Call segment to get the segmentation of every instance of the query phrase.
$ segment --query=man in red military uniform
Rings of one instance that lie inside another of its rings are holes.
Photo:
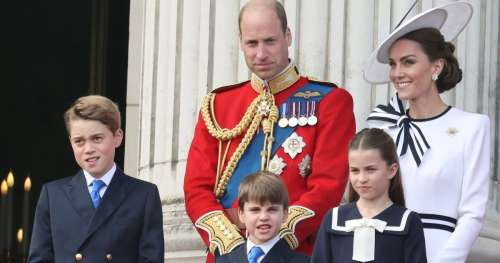
[[[344,191],[348,173],[347,152],[348,143],[355,132],[352,98],[349,93],[331,83],[319,82],[300,76],[293,62],[288,59],[288,48],[291,43],[291,34],[287,24],[285,11],[279,2],[272,0],[252,0],[241,9],[239,18],[240,34],[240,45],[245,57],[247,65],[252,72],[251,80],[238,84],[217,89],[208,94],[203,101],[188,157],[184,186],[186,209],[189,216],[212,253],[226,254],[245,240],[236,215],[238,183],[246,176],[259,170],[269,170],[282,178],[288,188],[290,205],[288,218],[280,232],[280,237],[286,240],[292,248],[310,255],[314,244],[315,236],[323,216],[328,209],[339,204]],[[210,253],[207,261],[212,261]]]

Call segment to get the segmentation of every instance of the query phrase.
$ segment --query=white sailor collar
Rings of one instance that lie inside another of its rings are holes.
[[[396,204],[393,204],[387,208],[372,219],[381,220],[388,223],[382,233],[383,234],[388,234],[403,235],[408,234],[410,218],[413,212]],[[348,230],[346,226],[346,221],[357,219],[361,219],[362,217],[354,201],[352,202],[332,209],[332,223],[329,232],[342,235],[353,235],[353,232]]]

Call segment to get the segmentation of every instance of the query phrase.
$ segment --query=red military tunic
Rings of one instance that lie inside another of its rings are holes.
[[[346,90],[332,87],[333,90],[323,97],[317,107],[317,124],[313,126],[297,126],[294,132],[306,142],[301,151],[293,159],[290,154],[286,153],[284,147],[279,147],[275,155],[281,157],[286,165],[281,172],[280,176],[288,188],[290,206],[297,206],[304,207],[313,211],[315,215],[297,223],[293,231],[299,242],[299,246],[297,250],[310,255],[314,244],[315,237],[324,215],[329,208],[338,206],[345,189],[348,172],[348,163],[347,158],[348,144],[355,132],[355,127],[352,98]],[[225,211],[214,193],[216,181],[216,173],[219,156],[219,141],[210,134],[204,121],[200,114],[196,127],[188,158],[184,184],[186,211],[193,222],[197,222],[201,217],[213,211]],[[256,88],[252,86],[252,82],[249,81],[216,90],[213,112],[217,123],[220,127],[231,129],[239,123],[251,103],[259,94]],[[297,77],[296,81],[288,85],[273,90],[273,82],[269,84],[274,94],[275,102],[278,107],[290,97],[296,93],[298,89],[312,81],[304,77]],[[230,142],[224,166],[243,138],[244,132]],[[306,156],[310,157],[310,174],[301,174],[299,166]],[[197,228],[205,243],[208,247],[210,243],[209,235],[205,229]],[[223,155],[227,142],[223,142],[221,149]],[[236,201],[232,207],[237,207]]]

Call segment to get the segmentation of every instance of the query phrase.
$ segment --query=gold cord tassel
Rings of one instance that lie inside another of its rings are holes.
[[[273,100],[273,104],[271,108],[270,114],[268,119],[270,128],[269,135],[266,141],[267,145],[265,143],[264,148],[265,146],[267,151],[266,153],[266,157],[265,170],[267,171],[269,168],[270,158],[272,154],[272,146],[275,140],[274,135],[274,125],[278,119],[279,115],[278,109]]]
[[[262,120],[262,127],[264,135],[263,149],[261,151],[261,169],[262,171],[267,170],[267,166],[268,154],[267,147],[269,139],[269,135],[271,134],[272,130],[272,126],[271,121],[267,118]]]
[[[269,166],[270,158],[272,154],[272,147],[274,140],[274,125],[278,119],[279,115],[278,109],[275,103],[273,95],[269,93],[267,96],[269,106],[267,114],[267,118],[263,119],[262,124],[263,132],[265,136],[263,146],[261,153],[261,170],[268,170]]]
[[[233,173],[241,157],[253,139],[260,125],[261,125],[264,133],[264,141],[263,148],[261,152],[261,170],[268,170],[269,162],[271,156],[272,146],[274,141],[273,128],[279,116],[279,111],[275,104],[274,96],[267,89],[254,99],[248,108],[240,122],[232,129],[222,128],[219,126],[215,118],[214,105],[215,97],[214,93],[207,95],[202,103],[201,114],[209,133],[219,141],[219,153],[216,183],[214,191],[218,198],[222,197]],[[229,147],[228,145],[222,159],[221,154],[222,142],[229,141],[242,134],[244,134],[242,141],[239,143],[235,151],[231,156],[224,170],[221,169],[224,164],[227,151]]]

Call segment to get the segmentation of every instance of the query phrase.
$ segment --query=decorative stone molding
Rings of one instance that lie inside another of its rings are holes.
[[[184,199],[180,198],[166,201],[163,202],[163,217],[165,241],[165,248],[168,263],[171,258],[173,262],[183,262],[179,260],[197,259],[201,256],[204,257],[205,253],[203,252],[206,248],[202,241],[199,237],[186,213],[184,205]],[[196,263],[200,261],[192,261]]]
[[[201,262],[205,254],[205,248],[185,213],[182,192],[185,164],[199,106],[203,97],[208,91],[220,86],[248,79],[249,73],[242,54],[238,49],[238,31],[237,20],[239,9],[248,0],[131,0],[129,54],[126,120],[125,171],[129,174],[157,184],[163,201],[167,262]],[[390,85],[370,85],[363,80],[361,69],[367,56],[391,30],[414,0],[379,0],[375,1],[357,0],[281,0],[288,15],[289,26],[293,34],[290,55],[297,63],[302,73],[337,83],[347,89],[353,96],[358,130],[366,126],[364,119],[375,105],[387,102],[393,92]],[[456,53],[464,73],[462,82],[453,90],[442,95],[446,102],[468,111],[484,113],[490,116],[492,141],[492,176],[487,224],[481,233],[481,242],[497,239],[500,222],[500,154],[499,148],[500,134],[500,73],[499,44],[500,0],[469,0],[475,10],[469,25],[456,41]],[[412,14],[452,1],[448,0],[421,0]],[[475,252],[485,248],[477,243]],[[364,18],[361,24],[359,16]]]

